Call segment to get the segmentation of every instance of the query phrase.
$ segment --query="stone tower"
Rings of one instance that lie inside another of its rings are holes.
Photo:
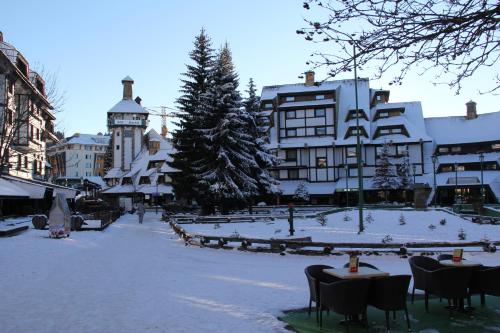
[[[130,170],[132,162],[140,151],[143,141],[143,136],[148,124],[148,113],[137,101],[133,99],[133,91],[132,86],[134,82],[128,75],[122,80],[123,88],[123,98],[113,107],[107,112],[108,124],[108,129],[112,137],[113,151],[113,167],[125,171]]]

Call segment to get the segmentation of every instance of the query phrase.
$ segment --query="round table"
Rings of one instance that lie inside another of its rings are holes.
[[[445,260],[439,261],[440,264],[444,266],[455,267],[475,267],[482,266],[482,264],[478,262],[469,260],[463,260],[463,258],[460,262],[456,262],[452,260]]]

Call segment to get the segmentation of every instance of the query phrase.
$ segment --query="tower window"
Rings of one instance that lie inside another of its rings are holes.
[[[116,145],[116,150],[120,150],[120,145]]]

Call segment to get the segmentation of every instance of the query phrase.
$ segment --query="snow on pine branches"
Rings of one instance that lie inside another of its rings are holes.
[[[224,212],[232,206],[245,203],[257,196],[277,192],[278,184],[267,170],[277,164],[277,160],[265,147],[267,133],[259,122],[260,112],[260,98],[256,95],[253,80],[249,86],[249,97],[244,102],[238,90],[238,76],[233,65],[231,53],[227,43],[214,55],[209,38],[203,30],[196,38],[194,50],[189,54],[195,65],[188,65],[181,90],[183,94],[178,100],[179,107],[183,113],[178,124],[179,129],[174,133],[174,146],[177,152],[172,155],[173,159],[171,166],[181,171],[172,180],[177,197],[194,198],[200,204],[204,213],[213,213],[215,205],[219,205]]]
[[[375,174],[373,178],[373,184],[374,188],[383,189],[385,193],[386,201],[387,199],[387,191],[389,190],[396,189],[400,187],[400,178],[398,177],[396,168],[391,159],[390,154],[390,149],[392,145],[388,142],[384,142],[381,151],[379,158],[378,156],[377,164],[375,170]]]

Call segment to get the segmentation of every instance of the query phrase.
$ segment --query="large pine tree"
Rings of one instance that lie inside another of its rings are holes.
[[[200,112],[200,108],[202,96],[207,91],[209,79],[213,70],[214,58],[210,40],[203,28],[199,35],[195,38],[193,50],[189,54],[193,64],[186,65],[187,71],[183,74],[182,85],[180,91],[182,94],[177,101],[178,107],[180,111],[178,115],[179,120],[176,124],[178,128],[173,134],[173,145],[175,152],[172,156],[173,160],[168,164],[172,167],[180,171],[172,175],[172,182],[175,194],[178,198],[193,199],[200,200],[200,189],[198,185],[198,181],[192,168],[193,162],[199,160],[203,152],[200,135],[198,129],[203,125],[203,116]]]
[[[195,174],[204,192],[201,202],[205,212],[210,212],[214,204],[220,205],[223,211],[237,202],[243,202],[250,197],[258,194],[258,185],[256,180],[252,177],[251,170],[258,167],[253,154],[256,149],[252,137],[247,130],[251,117],[242,106],[242,101],[238,88],[239,84],[228,45],[226,44],[219,52],[210,82],[210,86],[204,96],[200,112],[204,115],[203,127],[198,131],[202,138],[204,153],[193,165]]]
[[[381,153],[378,159],[375,171],[375,175],[373,178],[373,184],[374,188],[378,188],[384,190],[385,196],[386,202],[388,198],[388,190],[395,189],[399,188],[399,179],[397,175],[395,166],[392,161],[390,155],[390,143],[384,142],[382,148]]]
[[[276,166],[278,163],[277,157],[269,152],[266,145],[268,142],[268,125],[264,123],[265,116],[260,110],[260,99],[256,92],[256,88],[253,79],[250,77],[247,93],[247,97],[243,103],[245,110],[250,117],[247,131],[252,137],[254,144],[254,149],[252,153],[258,166],[252,170],[252,175],[258,183],[259,195],[275,194],[279,192],[279,182],[271,176],[269,169]]]

